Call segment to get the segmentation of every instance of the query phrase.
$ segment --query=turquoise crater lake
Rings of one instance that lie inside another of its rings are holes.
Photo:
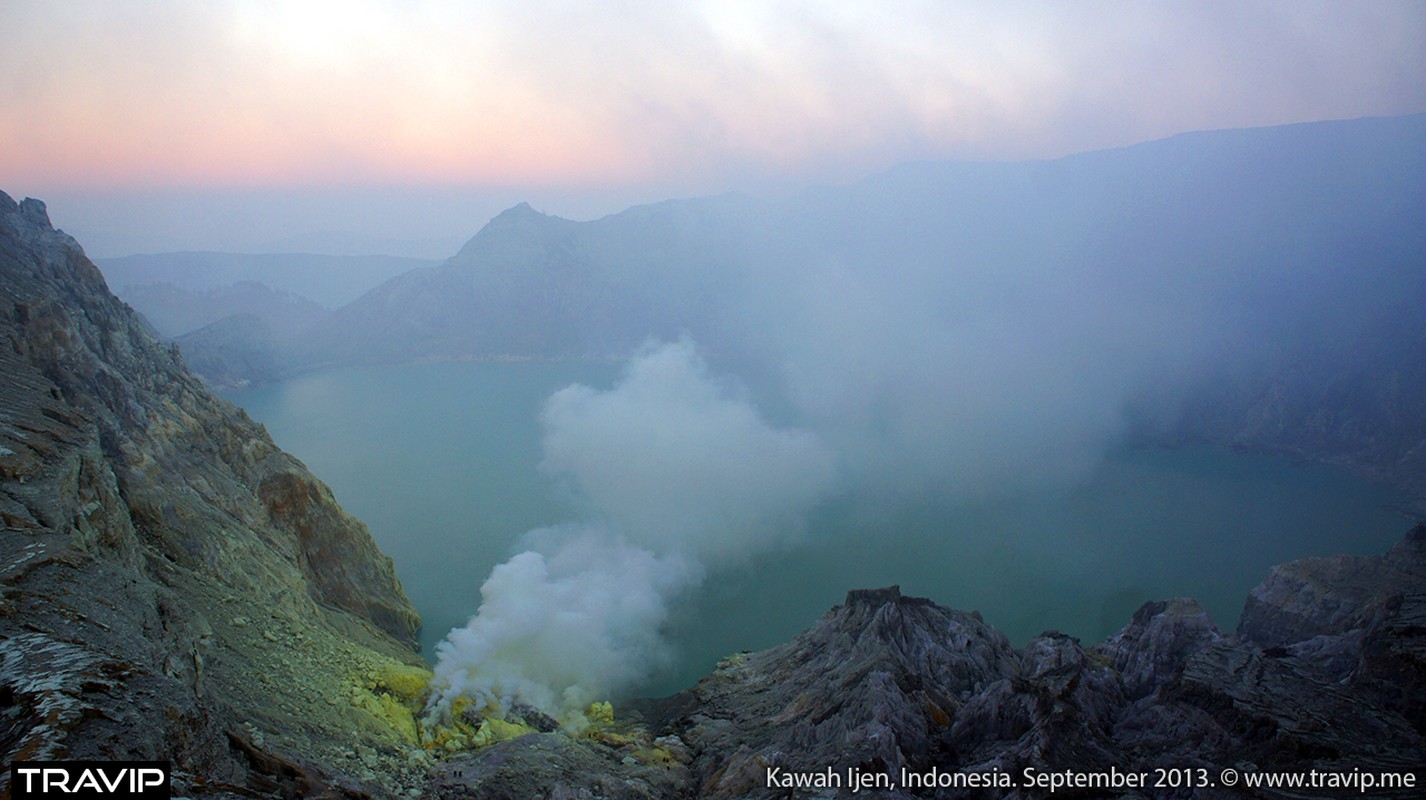
[[[1142,602],[1174,596],[1196,597],[1225,630],[1235,626],[1246,594],[1274,564],[1310,555],[1381,552],[1400,537],[1408,523],[1389,509],[1395,494],[1330,468],[1198,445],[1170,450],[1119,449],[1110,453],[1089,481],[1076,487],[978,503],[959,503],[937,496],[845,496],[825,503],[813,513],[801,543],[733,569],[712,573],[699,589],[679,601],[669,632],[680,654],[677,663],[642,689],[649,694],[668,693],[688,686],[728,653],[776,645],[805,628],[852,589],[892,585],[952,607],[978,610],[1017,644],[1050,628],[1094,642],[1119,629]],[[541,472],[540,407],[549,394],[574,382],[607,389],[620,372],[614,363],[450,363],[352,368],[315,374],[227,395],[332,487],[341,505],[368,524],[381,548],[393,557],[404,587],[424,619],[421,639],[426,657],[452,627],[463,625],[479,605],[481,583],[524,531],[576,518],[553,481]]]

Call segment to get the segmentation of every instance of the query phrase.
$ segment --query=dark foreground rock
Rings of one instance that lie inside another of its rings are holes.
[[[1059,633],[1046,633],[1018,651],[980,619],[889,590],[854,592],[810,630],[782,647],[728,659],[692,690],[644,708],[655,732],[677,737],[692,750],[690,795],[708,798],[850,796],[849,785],[825,793],[768,788],[769,773],[884,773],[897,789],[858,792],[857,797],[1043,797],[1048,790],[1033,787],[920,789],[901,786],[903,772],[1007,772],[1023,785],[1023,771],[1143,772],[1151,777],[1188,768],[1216,783],[1221,770],[1289,772],[1408,772],[1426,765],[1426,728],[1421,690],[1426,679],[1426,528],[1418,527],[1385,556],[1310,559],[1283,565],[1254,591],[1238,633],[1222,633],[1190,599],[1148,603],[1118,635],[1092,648]],[[1055,797],[1360,797],[1358,790],[1283,791],[1152,786],[1137,790],[1061,789]],[[1373,796],[1422,797],[1420,786],[1398,792],[1371,792]]]

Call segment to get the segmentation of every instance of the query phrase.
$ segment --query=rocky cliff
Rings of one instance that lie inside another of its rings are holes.
[[[0,586],[0,750],[9,760],[63,758],[172,759],[179,793],[247,796],[254,791],[399,789],[411,739],[373,691],[383,676],[402,674],[420,663],[411,647],[420,621],[364,525],[339,509],[329,490],[238,409],[213,395],[185,368],[175,349],[158,344],[138,316],[109,293],[99,272],[72,239],[51,227],[43,203],[0,195]]]
[[[809,771],[829,764],[898,775],[932,769],[1023,773],[1023,769],[1088,771],[1205,768],[1216,777],[1220,770],[1412,770],[1426,762],[1426,731],[1413,690],[1426,674],[1420,596],[1426,584],[1426,529],[1419,528],[1385,557],[1312,559],[1281,567],[1253,593],[1238,632],[1222,634],[1192,600],[1146,604],[1120,633],[1094,648],[1049,632],[1017,652],[980,620],[890,592],[854,592],[809,632],[781,647],[730,663],[693,690],[698,703],[667,722],[694,749],[693,771],[706,796],[740,797],[764,781],[769,764]],[[1146,797],[1241,796],[1225,790],[1191,793],[1160,788]],[[946,792],[936,796],[1041,796],[1042,791]]]
[[[1324,315],[1311,336],[1266,338],[1257,353],[1236,353],[1228,357],[1244,367],[1226,379],[1204,387],[1193,399],[1170,438],[1197,440],[1329,464],[1402,491],[1402,509],[1418,518],[1426,518],[1426,369],[1426,329],[1419,325],[1417,309],[1426,301],[1426,285],[1398,288],[1395,299],[1376,305],[1379,320],[1364,330]]]

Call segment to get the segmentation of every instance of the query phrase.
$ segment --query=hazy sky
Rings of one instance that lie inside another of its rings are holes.
[[[1191,130],[1426,111],[1426,4],[1415,2],[736,2],[419,2],[384,0],[210,2],[6,0],[0,8],[0,189],[48,199],[56,223],[98,237],[90,251],[258,244],[324,228],[411,239],[468,236],[496,211],[526,198],[545,211],[580,218],[609,213],[635,202],[734,190],[778,192],[810,183],[848,181],[906,159],[1032,159],[1142,141]]]

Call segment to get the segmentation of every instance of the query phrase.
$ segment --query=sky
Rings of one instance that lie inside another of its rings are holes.
[[[303,235],[337,231],[369,248],[454,248],[496,212],[522,201],[572,219],[594,218],[640,202],[735,191],[774,196],[816,184],[845,183],[905,161],[1048,158],[1201,130],[1426,111],[1426,5],[1418,2],[751,2],[479,2],[360,0],[185,2],[165,0],[6,0],[0,9],[0,190],[47,199],[53,219],[99,256],[182,249],[331,248]]]

